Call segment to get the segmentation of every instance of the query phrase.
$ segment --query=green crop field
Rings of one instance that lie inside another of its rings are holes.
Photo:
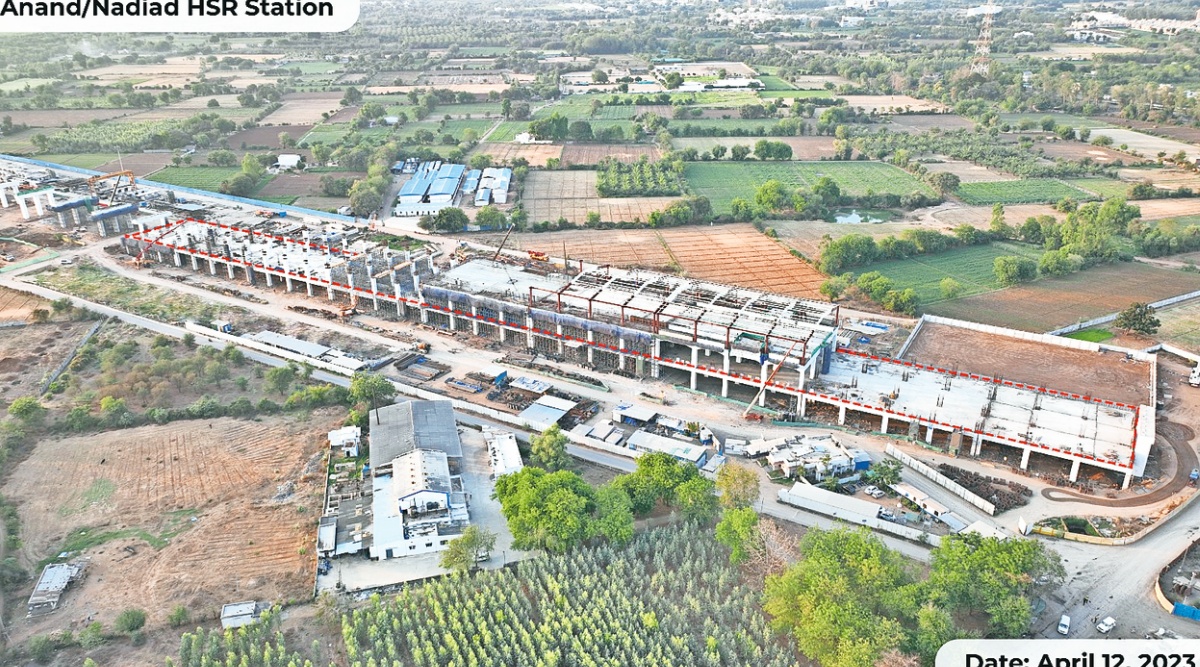
[[[287,64],[284,68],[290,70],[299,69],[303,75],[326,74],[341,69],[341,65],[335,62],[321,61],[309,61],[307,62],[292,62]]]
[[[207,190],[217,192],[221,183],[237,175],[241,170],[236,167],[167,167],[155,173],[152,178],[155,182]]]
[[[1123,181],[1105,178],[1079,178],[1077,179],[1065,179],[1066,183],[1103,198],[1122,197],[1126,196],[1131,184]]]
[[[510,142],[514,140],[517,134],[527,131],[529,123],[521,121],[506,121],[499,124],[487,140],[494,142]]]
[[[973,205],[1047,203],[1057,202],[1065,197],[1071,197],[1077,200],[1087,200],[1096,198],[1090,194],[1061,181],[1053,179],[1021,179],[1023,180],[967,183],[961,184],[957,192],[960,199],[965,203]]]
[[[601,99],[608,100],[609,96],[587,96],[577,95],[568,97],[557,103],[545,107],[532,114],[535,119],[545,118],[557,113],[572,120],[626,120],[631,119],[638,114],[637,105],[611,105],[598,108],[593,115],[592,104],[594,100]]]
[[[763,74],[756,78],[763,83],[763,91],[787,91],[795,89],[792,85],[778,76]]]
[[[681,136],[686,136],[687,132],[680,129],[689,126],[696,128],[715,129],[726,131],[742,131],[754,136],[766,136],[769,129],[781,119],[774,118],[760,119],[743,119],[738,117],[737,111],[730,110],[730,118],[671,120],[668,127],[672,133]]]
[[[692,192],[709,198],[716,213],[729,213],[731,200],[740,197],[753,201],[755,192],[763,182],[773,179],[796,186],[809,188],[823,176],[828,176],[836,182],[844,193],[853,196],[864,196],[870,191],[881,194],[907,195],[916,192],[933,195],[929,187],[908,173],[894,166],[877,162],[838,162],[832,161],[798,162],[745,162],[689,163],[685,170],[685,177]]]
[[[31,89],[44,85],[51,85],[58,82],[58,79],[40,78],[22,78],[4,83],[0,83],[0,92],[7,92],[23,91],[27,86]]]
[[[968,296],[1002,288],[995,278],[993,264],[995,258],[1007,255],[1017,255],[1037,260],[1043,251],[1039,247],[1020,243],[995,242],[991,244],[958,248],[934,255],[918,256],[907,259],[880,262],[857,268],[855,272],[860,275],[870,271],[878,271],[895,282],[897,289],[914,288],[922,305],[943,300],[939,283],[947,277],[953,278],[963,287],[960,296]]]
[[[466,119],[464,120],[456,120],[444,121],[441,131],[442,134],[449,134],[461,140],[463,131],[469,128],[475,130],[477,138],[489,129],[496,121],[481,119]]]
[[[1067,334],[1064,337],[1083,341],[1099,343],[1110,339],[1114,337],[1113,332],[1107,329],[1087,329]]]
[[[117,154],[99,153],[83,153],[81,154],[43,154],[38,156],[38,159],[48,162],[87,169],[94,169],[107,162],[117,159]]]
[[[786,98],[790,99],[799,98],[831,98],[835,95],[831,91],[820,89],[792,90],[768,90],[760,92],[761,97],[768,99],[777,98]]]
[[[318,125],[314,127],[305,135],[301,138],[300,143],[306,143],[310,145],[317,143],[323,143],[327,145],[332,145],[338,143],[351,131],[352,127],[350,123],[332,123]]]

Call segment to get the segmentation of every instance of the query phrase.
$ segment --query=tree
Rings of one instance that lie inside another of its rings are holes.
[[[590,141],[594,139],[593,129],[591,123],[585,120],[575,120],[569,126],[568,135],[571,140],[583,142]]]
[[[258,181],[257,178],[243,172],[236,175],[227,180],[219,184],[219,192],[236,196],[246,196],[251,195]]]
[[[562,433],[558,425],[554,424],[541,433],[531,438],[531,459],[533,464],[550,471],[554,471],[568,467],[570,460],[566,452],[566,446],[569,441],[568,437]]]
[[[371,410],[375,411],[380,403],[388,403],[396,396],[396,388],[392,382],[382,376],[373,373],[357,372],[352,377],[350,387],[350,398],[357,403],[365,403],[370,405]],[[376,424],[380,423],[379,416],[376,412]]]
[[[470,157],[469,165],[472,170],[481,170],[486,169],[492,166],[492,156],[486,153],[479,153]]]
[[[993,265],[994,273],[997,279],[1002,285],[1009,286],[1036,279],[1038,267],[1037,263],[1030,259],[1018,256],[1002,256],[995,258]]]
[[[118,632],[130,633],[140,629],[145,625],[146,619],[146,611],[135,608],[128,608],[120,613],[114,623],[114,629]]]
[[[477,568],[480,561],[487,557],[496,542],[496,534],[477,525],[469,525],[459,537],[452,540],[447,544],[447,549],[443,551],[438,565],[445,569],[462,572],[473,570]]]
[[[962,286],[958,281],[951,277],[945,277],[939,284],[940,291],[943,298],[948,299],[953,299],[958,297],[962,291]]]
[[[251,154],[247,154],[243,159],[241,167],[243,173],[251,177],[256,182],[263,176],[265,170],[258,158]]]
[[[1006,222],[1004,205],[1000,203],[993,204],[992,213],[989,225],[989,230],[996,238],[1012,238],[1014,235],[1014,231]]]
[[[725,156],[728,151],[727,147],[721,144],[718,144],[711,149],[711,154],[715,160],[721,160]]]
[[[962,179],[957,175],[949,172],[935,172],[930,174],[927,180],[932,187],[943,197],[955,193],[959,187]]]
[[[95,620],[78,633],[78,640],[81,647],[88,650],[96,648],[104,644],[106,640],[104,628],[103,624]]]
[[[27,649],[31,657],[38,663],[46,663],[50,661],[55,649],[55,641],[48,635],[38,635],[31,638],[27,645]]]
[[[215,98],[210,98],[206,104],[207,108],[219,108],[220,106],[219,100]]]
[[[24,396],[16,399],[8,406],[7,414],[19,420],[27,426],[35,426],[41,424],[47,412],[47,410],[36,397],[30,396]]]
[[[736,144],[730,148],[731,159],[735,161],[744,161],[751,151],[751,147],[740,144]]]
[[[343,106],[351,106],[361,103],[363,99],[363,93],[354,87],[348,87],[343,97],[340,102]]]
[[[873,483],[877,485],[889,487],[901,481],[902,466],[900,462],[894,459],[889,458],[872,465],[866,476]]]
[[[757,549],[759,517],[755,511],[748,507],[728,509],[722,519],[716,526],[715,535],[716,540],[731,550],[730,562],[736,565],[744,562],[749,558],[752,551]]]
[[[770,211],[776,211],[781,209],[789,203],[789,193],[783,184],[779,181],[775,179],[770,179],[763,183],[758,189],[755,195],[755,203],[761,208]]]
[[[716,488],[720,493],[721,504],[728,508],[741,508],[750,506],[760,498],[760,477],[753,468],[732,461],[728,461],[719,468],[716,477]]]
[[[233,151],[225,149],[217,149],[209,152],[207,156],[207,160],[211,165],[223,167],[231,167],[237,164],[237,159],[236,155]]]
[[[825,667],[871,667],[885,652],[898,648],[905,635],[901,623],[895,618],[902,609],[903,598],[895,592],[912,583],[914,578],[907,562],[866,530],[839,529],[825,530],[813,528],[800,541],[801,560],[780,575],[767,577],[763,607],[773,618],[773,626],[792,633],[804,655]]]
[[[1145,303],[1134,303],[1119,313],[1114,323],[1117,328],[1146,335],[1152,335],[1157,332],[1161,324],[1160,320],[1154,316],[1154,308]]]
[[[837,301],[845,292],[850,286],[849,274],[842,274],[844,275],[830,277],[822,283],[819,289],[820,293],[831,301]]]
[[[609,77],[607,73],[603,70],[599,69],[594,69],[591,75],[592,81],[597,84],[605,84],[609,82]]]
[[[191,332],[187,332],[182,338],[182,342],[184,346],[188,349],[195,349],[197,344],[195,335]]]
[[[503,211],[492,205],[487,205],[480,208],[476,213],[475,224],[482,228],[491,228],[495,229],[503,227],[507,221]]]
[[[634,519],[631,500],[627,494],[611,485],[603,485],[595,490],[596,518],[589,524],[589,537],[602,537],[617,546],[630,542],[634,533]]]
[[[295,148],[297,144],[296,139],[286,132],[280,132],[277,137],[279,145],[283,148]]]
[[[290,364],[273,368],[266,371],[264,378],[264,385],[266,389],[277,392],[282,396],[286,395],[296,380],[297,376],[296,367]]]
[[[587,538],[590,518],[593,507],[593,489],[577,474],[570,471],[549,472],[531,465],[516,473],[501,476],[495,483],[495,497],[500,501],[503,513],[514,538],[513,544],[516,549],[543,549],[554,552],[563,552]]]
[[[361,217],[369,217],[377,212],[383,204],[383,200],[382,195],[378,191],[368,187],[360,187],[356,188],[352,188],[349,203],[355,215]]]
[[[319,165],[323,165],[329,161],[334,150],[322,143],[316,143],[311,145],[311,151],[313,156],[314,162]]]
[[[643,516],[651,512],[658,503],[674,504],[676,491],[683,483],[698,475],[695,466],[677,459],[672,455],[662,452],[644,454],[638,458],[635,472],[618,476],[611,484],[629,494],[635,515]]]
[[[683,517],[687,519],[702,522],[708,522],[715,518],[719,511],[719,502],[715,492],[716,488],[713,481],[698,475],[678,485],[674,491],[676,505]]]

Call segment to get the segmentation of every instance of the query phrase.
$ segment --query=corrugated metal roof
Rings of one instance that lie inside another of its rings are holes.
[[[383,407],[372,412],[370,430],[370,464],[373,471],[390,463],[399,456],[418,448],[442,451],[451,457],[462,457],[462,450],[451,402],[443,400],[432,401],[416,400]]]
[[[565,415],[567,411],[561,409],[538,403],[534,403],[527,408],[518,415],[519,418],[533,425],[547,427],[556,423]]]
[[[262,331],[249,337],[254,340],[313,358],[317,358],[329,352],[331,348],[274,332],[270,331]]]
[[[458,189],[459,182],[456,178],[438,178],[432,185],[429,191],[429,196],[442,195],[451,195]]]

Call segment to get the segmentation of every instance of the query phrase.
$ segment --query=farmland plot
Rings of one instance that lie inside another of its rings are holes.
[[[554,221],[562,218],[577,224],[585,222],[588,211],[597,211],[603,221],[620,222],[647,221],[651,212],[664,208],[680,198],[674,197],[635,197],[601,198],[596,193],[596,171],[537,171],[529,174],[525,187],[523,199],[531,221]]]
[[[855,272],[859,274],[871,271],[878,271],[894,281],[897,289],[913,288],[922,304],[929,304],[943,299],[940,289],[940,282],[946,278],[952,278],[962,286],[962,297],[1002,288],[995,276],[993,266],[995,258],[1008,255],[1022,256],[1036,261],[1043,251],[1040,247],[1016,243],[994,243],[987,245],[963,247],[932,255],[917,256],[906,259],[880,262],[856,268]]]
[[[864,196],[870,191],[881,194],[905,195],[917,192],[932,196],[930,188],[908,173],[894,166],[876,162],[826,162],[745,162],[689,163],[684,172],[693,193],[708,197],[716,213],[728,213],[732,199],[740,197],[753,200],[756,189],[767,180],[776,179],[794,186],[810,188],[823,176],[827,176],[837,183],[843,193],[852,196]]]
[[[605,158],[612,158],[621,162],[628,163],[637,162],[643,155],[652,162],[661,158],[662,153],[656,146],[643,144],[568,144],[563,148],[561,157],[564,163],[580,165],[595,165]]]
[[[1135,151],[1144,156],[1153,157],[1160,152],[1165,152],[1168,156],[1173,155],[1182,150],[1193,161],[1200,158],[1200,148],[1193,145],[1162,137],[1153,136],[1132,130],[1121,128],[1100,128],[1092,130],[1092,137],[1103,136],[1111,138],[1115,147],[1127,146],[1128,150]]]
[[[1094,199],[1092,195],[1062,181],[1054,179],[1020,179],[1022,180],[972,183],[962,183],[957,192],[958,197],[965,203],[973,205],[1047,203],[1056,202],[1067,196],[1078,200]]]
[[[530,165],[543,166],[550,159],[559,159],[563,157],[564,149],[563,145],[543,144],[520,144],[508,142],[494,142],[490,141],[480,143],[475,152],[490,155],[495,163],[510,164],[518,158],[526,160]]]
[[[307,421],[282,416],[252,422],[226,418],[200,422],[190,421],[39,441],[28,458],[13,470],[3,488],[4,496],[16,501],[23,525],[39,527],[25,532],[19,558],[27,568],[76,540],[90,545],[82,553],[90,558],[87,579],[71,591],[67,604],[78,610],[89,609],[108,626],[119,611],[132,606],[148,610],[150,627],[164,624],[167,612],[176,605],[188,606],[194,617],[214,616],[234,588],[247,597],[273,601],[310,595],[315,567],[311,516],[320,511],[324,433],[341,419],[323,410]],[[42,632],[64,626],[72,619],[58,613],[22,627],[22,632]],[[45,484],[52,477],[62,483]]]
[[[729,148],[735,145],[743,145],[753,148],[754,144],[761,139],[787,144],[793,151],[793,159],[810,161],[833,157],[834,153],[834,137],[805,136],[803,137],[701,137],[672,139],[672,148],[679,149],[695,148],[701,154],[719,145]]]
[[[241,169],[234,167],[168,167],[154,174],[153,180],[160,183],[207,190],[217,192],[221,183],[241,173]]]

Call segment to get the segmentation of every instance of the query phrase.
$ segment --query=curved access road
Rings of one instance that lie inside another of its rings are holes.
[[[1057,488],[1046,488],[1041,490],[1041,495],[1048,500],[1058,502],[1086,502],[1093,505],[1107,507],[1133,507],[1158,503],[1178,494],[1189,482],[1188,473],[1197,467],[1200,459],[1191,443],[1194,433],[1192,429],[1184,425],[1171,422],[1161,422],[1157,430],[1159,438],[1155,446],[1170,445],[1175,454],[1176,464],[1176,474],[1168,483],[1148,493],[1136,497],[1120,499],[1108,499]]]

